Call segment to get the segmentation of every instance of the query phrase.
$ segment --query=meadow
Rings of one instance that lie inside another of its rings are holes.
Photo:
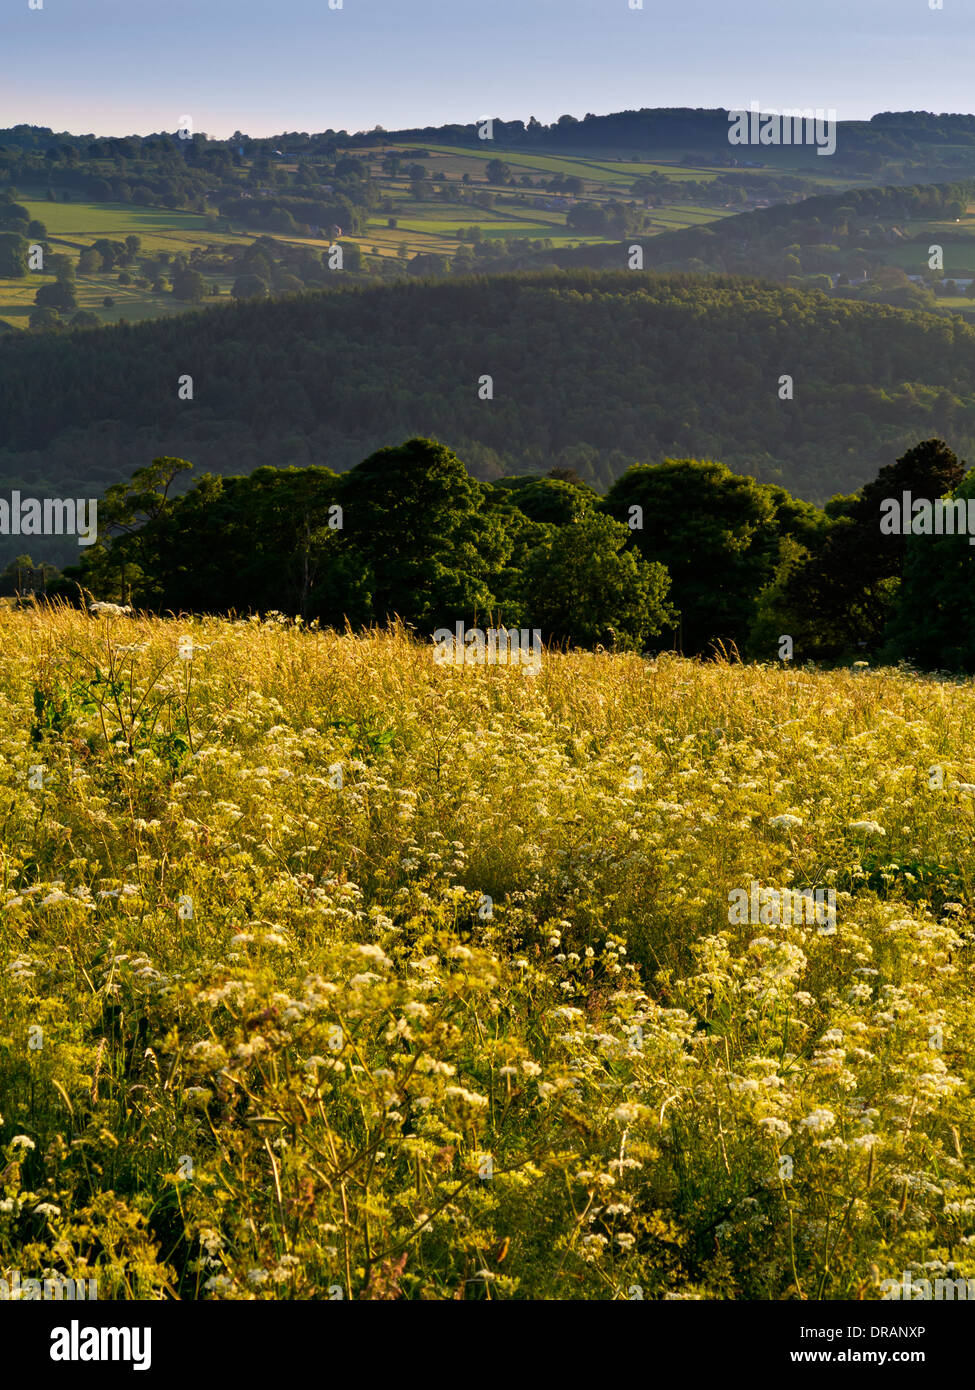
[[[975,1275],[973,937],[974,687],[894,669],[837,671],[597,653],[545,653],[540,669],[436,665],[431,648],[398,629],[340,635],[269,615],[263,620],[119,618],[0,607],[0,1267],[97,1279],[101,1299],[878,1299],[883,1278]],[[836,926],[729,922],[729,894],[761,886],[836,890]]]
[[[254,238],[211,229],[203,214],[117,203],[53,202],[25,195],[19,200],[32,217],[44,223],[52,251],[68,255],[76,264],[81,251],[100,237],[123,241],[130,233],[141,237],[141,256],[165,251],[188,256],[196,246],[247,246]],[[156,293],[133,284],[119,285],[116,271],[77,275],[77,307],[94,313],[105,323],[134,322],[191,311],[193,307],[165,293]],[[20,279],[0,279],[0,319],[15,328],[26,329],[39,285],[56,281],[54,276],[34,273]],[[218,284],[222,296],[229,295],[234,277],[208,274],[208,282]],[[103,304],[106,295],[115,301],[110,307]]]

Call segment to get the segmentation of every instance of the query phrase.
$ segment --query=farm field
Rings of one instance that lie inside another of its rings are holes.
[[[54,251],[69,255],[76,263],[81,250],[99,238],[122,240],[131,233],[140,237],[142,255],[162,251],[188,254],[196,246],[248,245],[256,235],[232,235],[208,227],[202,214],[121,204],[51,202],[22,195],[19,200],[32,216],[47,226],[49,244]],[[107,324],[124,319],[131,322],[185,312],[195,307],[164,293],[158,295],[134,285],[118,285],[116,273],[77,275],[78,308],[95,312]],[[55,276],[33,273],[22,279],[0,279],[0,319],[15,327],[26,328],[38,286],[54,282]],[[221,295],[229,295],[234,278],[217,274],[206,278],[219,286]],[[105,295],[114,299],[114,306],[104,306]]]
[[[504,148],[491,141],[484,141],[480,148],[433,144],[417,141],[413,147],[428,150],[437,158],[431,162],[432,168],[450,173],[470,172],[493,159],[502,159],[517,171],[576,176],[595,183],[628,185],[635,177],[646,176],[656,171],[678,180],[707,180],[722,171],[714,166],[688,167],[680,165],[677,158],[671,163],[656,161],[622,161],[615,158],[570,157],[555,155],[525,153],[517,148]],[[409,153],[412,142],[402,142],[388,147]]]
[[[457,229],[478,227],[488,239],[545,238],[574,245],[598,244],[607,238],[586,235],[566,226],[565,213],[542,208],[485,210],[465,202],[424,202],[409,198],[408,190],[390,180],[384,191],[397,202],[396,227],[390,229],[388,214],[372,216],[359,237],[343,236],[345,242],[357,242],[364,252],[404,261],[424,251],[453,256],[461,244]],[[261,234],[260,228],[222,231],[209,227],[203,214],[140,207],[127,204],[57,203],[21,196],[20,203],[37,219],[45,223],[51,248],[76,260],[82,249],[101,237],[120,240],[133,233],[141,238],[141,255],[162,251],[187,255],[196,247],[245,247]],[[192,306],[165,293],[154,293],[134,284],[120,286],[114,273],[77,274],[77,307],[97,313],[104,322],[136,321],[188,311]],[[26,328],[38,286],[53,282],[55,277],[33,273],[22,279],[0,279],[0,320],[16,328]],[[701,224],[729,214],[726,208],[677,205],[653,211],[655,231]],[[328,240],[275,234],[274,241],[326,250]],[[230,294],[235,277],[207,272],[207,282],[217,284],[221,298]],[[115,299],[113,306],[104,306],[105,295]]]
[[[685,163],[686,151],[665,151],[643,161],[625,150],[561,154],[523,152],[486,141],[463,147],[401,139],[350,157],[369,172],[373,191],[357,235],[343,234],[345,244],[356,243],[367,258],[357,273],[396,275],[417,255],[432,253],[442,258],[441,271],[454,258],[471,254],[471,228],[496,254],[507,243],[550,240],[556,248],[595,245],[618,240],[590,222],[585,233],[568,224],[571,208],[581,200],[596,205],[616,200],[632,201],[634,180],[658,173],[666,178],[661,205],[647,208],[643,237],[702,226],[735,215],[744,205],[725,203],[726,193],[718,186],[714,203],[702,202],[702,189],[729,168],[708,162]],[[41,187],[24,187],[16,195],[31,217],[46,225],[51,249],[77,260],[82,250],[99,238],[120,241],[133,234],[141,239],[140,255],[190,256],[196,251],[241,252],[263,234],[286,248],[309,247],[320,257],[329,239],[278,230],[269,234],[262,225],[246,226],[207,214],[120,202],[63,201],[63,189],[52,202]],[[133,322],[180,313],[227,299],[237,278],[225,266],[204,271],[208,286],[217,288],[196,307],[172,296],[167,283],[157,293],[135,273],[118,284],[117,266],[102,273],[77,274],[77,307],[108,323]],[[758,195],[768,194],[768,176],[789,173],[807,182],[810,192],[871,182],[865,177],[823,174],[823,164],[807,151],[762,150],[762,168],[735,170],[746,182],[753,179]],[[54,279],[34,272],[24,278],[0,280],[0,325],[27,329],[39,286]],[[282,197],[301,186],[302,162],[281,160],[274,176]],[[509,164],[511,183],[487,183],[487,165],[497,158]],[[914,270],[913,249],[893,246],[891,260]],[[416,188],[411,165],[420,164],[429,178],[422,192]],[[250,169],[243,168],[238,188],[258,187]],[[580,180],[569,193],[558,181],[558,177]]]
[[[478,147],[443,145],[418,140],[392,143],[385,148],[409,152],[411,148],[426,149],[438,157],[434,166],[454,173],[473,172],[478,163],[498,157],[523,172],[561,173],[611,185],[631,182],[635,178],[658,172],[672,179],[684,181],[708,181],[728,170],[726,166],[695,160],[694,164],[685,164],[686,149],[662,150],[643,159],[629,159],[612,150],[560,155],[527,153],[518,147],[507,148],[486,140]],[[734,171],[742,176],[758,178],[772,170],[787,173],[836,190],[876,182],[869,175],[851,173],[839,175],[829,172],[829,161],[817,156],[814,150],[807,152],[766,146],[757,151],[744,150],[744,158],[754,157],[764,168],[739,168]]]
[[[925,275],[928,271],[929,245],[938,244],[942,246],[945,281],[957,276],[975,279],[975,215],[970,207],[965,216],[958,221],[918,220],[906,220],[899,224],[909,236],[924,232],[924,240],[884,248],[885,259],[910,275]],[[939,297],[939,308],[968,312],[975,308],[975,297],[968,293]],[[959,242],[952,239],[961,233],[971,239]]]
[[[154,294],[134,286],[120,287],[114,274],[106,273],[77,277],[77,308],[96,313],[104,323],[135,322],[203,309],[207,303],[220,302],[211,298],[197,306],[173,298],[169,293]],[[37,274],[26,280],[14,281],[0,281],[0,319],[14,327],[26,330],[38,285],[54,282],[54,277]],[[233,283],[232,277],[216,275],[206,277],[218,285],[222,296],[228,296]],[[103,302],[107,295],[115,301],[108,307]]]
[[[101,1299],[876,1299],[903,1272],[975,1277],[973,940],[975,688],[899,670],[811,670],[546,651],[539,669],[436,665],[432,648],[391,629],[351,638],[281,620],[94,618],[70,609],[0,609],[0,1009],[0,1090],[7,1133],[0,1203],[0,1260],[97,1280]],[[775,911],[803,889],[836,892],[831,925]],[[728,907],[737,892],[763,906],[747,921]]]
[[[909,237],[923,232],[926,239],[885,248],[888,260],[911,274],[924,274],[928,271],[929,244],[940,244],[943,250],[945,278],[951,278],[952,274],[975,275],[975,216],[971,209],[960,221],[918,220],[906,220],[899,224]],[[951,239],[960,235],[971,239],[960,242]]]
[[[190,212],[141,206],[128,203],[53,202],[31,197],[25,191],[17,200],[27,208],[31,216],[45,223],[50,237],[86,244],[99,237],[122,239],[131,232],[139,235],[145,250],[183,250],[204,240],[211,240],[217,243],[235,239],[220,232],[207,228],[205,215]]]
[[[475,228],[489,242],[550,239],[558,247],[605,243],[607,236],[581,232],[567,223],[567,213],[580,197],[594,204],[631,197],[633,180],[659,173],[672,182],[664,197],[672,200],[652,209],[644,236],[698,226],[732,215],[739,208],[726,206],[719,196],[713,205],[701,204],[699,188],[728,170],[714,164],[685,164],[682,150],[669,157],[642,160],[605,150],[573,155],[519,152],[486,141],[469,148],[400,140],[352,157],[367,168],[377,195],[358,236],[343,235],[374,260],[365,262],[364,272],[394,274],[416,255],[430,253],[453,259],[467,241],[457,231]],[[51,249],[75,259],[98,238],[120,241],[133,234],[141,239],[140,255],[190,256],[196,249],[242,250],[267,230],[214,220],[213,215],[121,202],[85,202],[58,189],[53,201],[40,186],[18,189],[19,204],[46,226]],[[191,306],[168,293],[133,283],[118,285],[116,272],[77,274],[77,305],[107,323],[132,322],[184,312]],[[0,280],[0,323],[18,329],[27,328],[38,287],[54,279],[33,272],[25,278]],[[405,168],[388,167],[383,160],[397,154],[404,165],[420,161],[430,180],[428,194],[418,195]],[[277,231],[269,235],[281,245],[311,247],[320,255],[329,241]],[[230,295],[236,276],[207,270],[206,281],[218,288],[199,307]],[[514,182],[507,185],[485,183],[486,164],[499,157],[510,165]],[[857,182],[822,176],[818,165],[794,171],[810,177],[810,189]],[[557,175],[583,181],[575,197],[542,186]],[[301,165],[283,160],[278,166],[283,180],[299,180]],[[674,188],[693,183],[698,187],[697,200],[682,200]],[[739,169],[742,176],[766,177],[762,170]]]

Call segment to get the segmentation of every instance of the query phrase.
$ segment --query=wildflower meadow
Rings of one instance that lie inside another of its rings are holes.
[[[537,666],[445,663],[401,626],[345,635],[282,618],[172,620],[30,605],[0,615],[0,1266],[97,1284],[100,1298],[170,1300],[878,1300],[888,1280],[975,1278],[974,930],[975,688],[901,668],[836,670],[545,650]],[[833,894],[828,918],[779,909],[805,893]]]

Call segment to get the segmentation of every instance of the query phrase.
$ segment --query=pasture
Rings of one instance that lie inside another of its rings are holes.
[[[196,247],[246,245],[257,235],[228,234],[207,226],[205,215],[118,203],[53,202],[21,195],[19,200],[33,218],[46,224],[51,249],[77,260],[81,250],[101,237],[122,242],[130,233],[141,237],[140,255],[161,251],[188,254]],[[133,284],[119,286],[116,271],[77,275],[77,307],[96,313],[105,322],[136,321],[184,312],[194,307],[165,293],[157,294]],[[15,327],[26,328],[39,284],[52,283],[55,277],[32,272],[22,279],[0,279],[0,318]],[[225,275],[207,275],[207,280],[217,284],[223,296],[229,295],[234,279]],[[114,306],[104,306],[104,297],[114,298]]]

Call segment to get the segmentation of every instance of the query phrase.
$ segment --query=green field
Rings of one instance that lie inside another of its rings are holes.
[[[514,170],[571,176],[602,184],[629,184],[633,179],[657,171],[673,179],[702,181],[714,177],[720,171],[711,166],[690,168],[658,162],[621,163],[587,158],[529,154],[496,146],[493,142],[485,141],[482,148],[457,147],[416,142],[416,148],[429,150],[433,155],[445,156],[443,160],[431,161],[432,165],[449,173],[470,171],[470,161],[486,163],[495,158],[503,159]],[[394,147],[409,152],[409,143]]]
[[[201,214],[120,203],[52,202],[31,197],[29,191],[19,196],[18,201],[27,208],[31,216],[45,223],[50,237],[87,244],[100,237],[121,238],[132,233],[141,236],[144,249],[180,249],[181,245],[220,240],[221,234],[207,229],[205,216]]]
[[[256,230],[230,233],[211,228],[203,214],[117,203],[51,202],[28,195],[17,198],[32,216],[46,225],[51,249],[77,260],[81,250],[101,237],[119,241],[131,234],[141,237],[141,255],[162,251],[188,254],[196,247],[248,246],[260,232]],[[135,285],[119,286],[116,271],[77,276],[78,308],[97,313],[104,322],[137,321],[180,313],[194,307],[166,293],[157,294]],[[26,328],[37,290],[41,284],[54,282],[54,276],[35,272],[22,279],[0,279],[0,319],[17,328]],[[218,285],[221,297],[228,297],[234,280],[231,276],[206,273],[206,282]],[[325,242],[299,238],[277,238],[295,244],[309,244],[323,249]],[[114,306],[103,305],[104,296],[115,298]],[[218,301],[211,297],[204,304]]]
[[[662,151],[646,161],[618,159],[610,153],[567,155],[526,154],[517,148],[504,148],[486,140],[476,147],[431,144],[420,140],[388,147],[409,152],[411,146],[445,157],[449,162],[442,165],[452,173],[454,161],[461,168],[472,169],[465,161],[486,161],[500,157],[513,168],[526,172],[572,175],[598,183],[610,184],[629,183],[635,178],[657,172],[675,180],[706,182],[730,170],[704,160],[693,165],[683,165],[687,150]],[[871,174],[834,174],[830,158],[817,156],[813,150],[762,147],[756,158],[765,168],[738,168],[733,171],[742,176],[759,178],[768,173],[788,173],[836,189],[874,184],[876,180]]]
[[[469,202],[418,201],[410,197],[408,185],[385,180],[382,193],[410,211],[406,217],[396,214],[397,228],[388,227],[389,213],[373,215],[361,236],[344,240],[357,241],[367,254],[375,247],[381,258],[404,259],[425,251],[452,256],[461,244],[456,234],[460,228],[479,227],[487,239],[544,238],[587,245],[604,239],[583,235],[566,226],[564,213],[544,208],[483,209]],[[76,260],[82,250],[101,237],[120,241],[132,233],[140,237],[142,255],[161,251],[188,254],[196,247],[246,246],[263,233],[258,229],[219,231],[210,226],[203,214],[115,203],[51,202],[27,195],[18,198],[33,218],[45,223],[51,248]],[[105,322],[134,321],[183,312],[190,306],[167,293],[156,294],[135,285],[119,286],[116,272],[77,276],[78,308],[96,312]],[[33,273],[22,279],[0,279],[0,319],[15,327],[26,328],[39,285],[53,282],[54,276]],[[324,249],[327,242],[313,238],[278,235],[275,241]],[[206,280],[219,286],[221,297],[229,296],[234,277],[206,272]],[[694,209],[683,222],[673,209],[674,226],[709,218]],[[102,303],[107,294],[116,301],[110,308]]]
[[[633,180],[656,172],[680,184],[709,182],[725,171],[711,164],[683,165],[681,150],[652,160],[626,159],[603,151],[565,155],[525,153],[484,142],[467,148],[418,142],[398,142],[359,157],[367,164],[379,197],[359,237],[343,237],[385,261],[404,262],[424,252],[453,258],[463,243],[458,230],[476,228],[490,242],[550,239],[561,246],[605,243],[610,237],[583,234],[567,224],[567,212],[578,198],[594,202],[629,198]],[[128,203],[48,200],[40,188],[18,189],[18,201],[46,227],[51,250],[75,258],[98,238],[120,241],[133,233],[141,239],[140,254],[190,255],[196,248],[242,248],[266,233],[260,227],[215,227],[213,215]],[[166,292],[156,293],[142,285],[119,285],[116,271],[77,276],[77,304],[108,322],[135,321],[185,312],[189,305]],[[739,208],[675,198],[650,211],[649,235],[698,226],[732,215]],[[26,278],[0,280],[0,321],[16,328],[27,328],[38,287],[54,277],[31,272]],[[383,155],[397,152],[406,166],[420,149],[430,155],[421,162],[429,177],[429,191],[417,198],[404,169],[392,176],[383,164]],[[485,183],[485,165],[498,157],[510,165],[514,179],[531,178],[531,186],[515,183],[502,186]],[[556,176],[579,178],[584,188],[575,198],[542,186]],[[234,276],[206,272],[205,279],[220,291],[203,305],[228,297]],[[821,185],[847,186],[857,180],[829,178],[815,165],[801,170]],[[276,234],[275,241],[324,249],[325,240]],[[494,206],[482,207],[474,199],[488,194]],[[739,174],[761,176],[762,170],[737,170]],[[293,174],[298,166],[281,166],[283,172]],[[898,265],[905,248],[895,248]],[[535,202],[552,202],[556,206],[535,206]]]

